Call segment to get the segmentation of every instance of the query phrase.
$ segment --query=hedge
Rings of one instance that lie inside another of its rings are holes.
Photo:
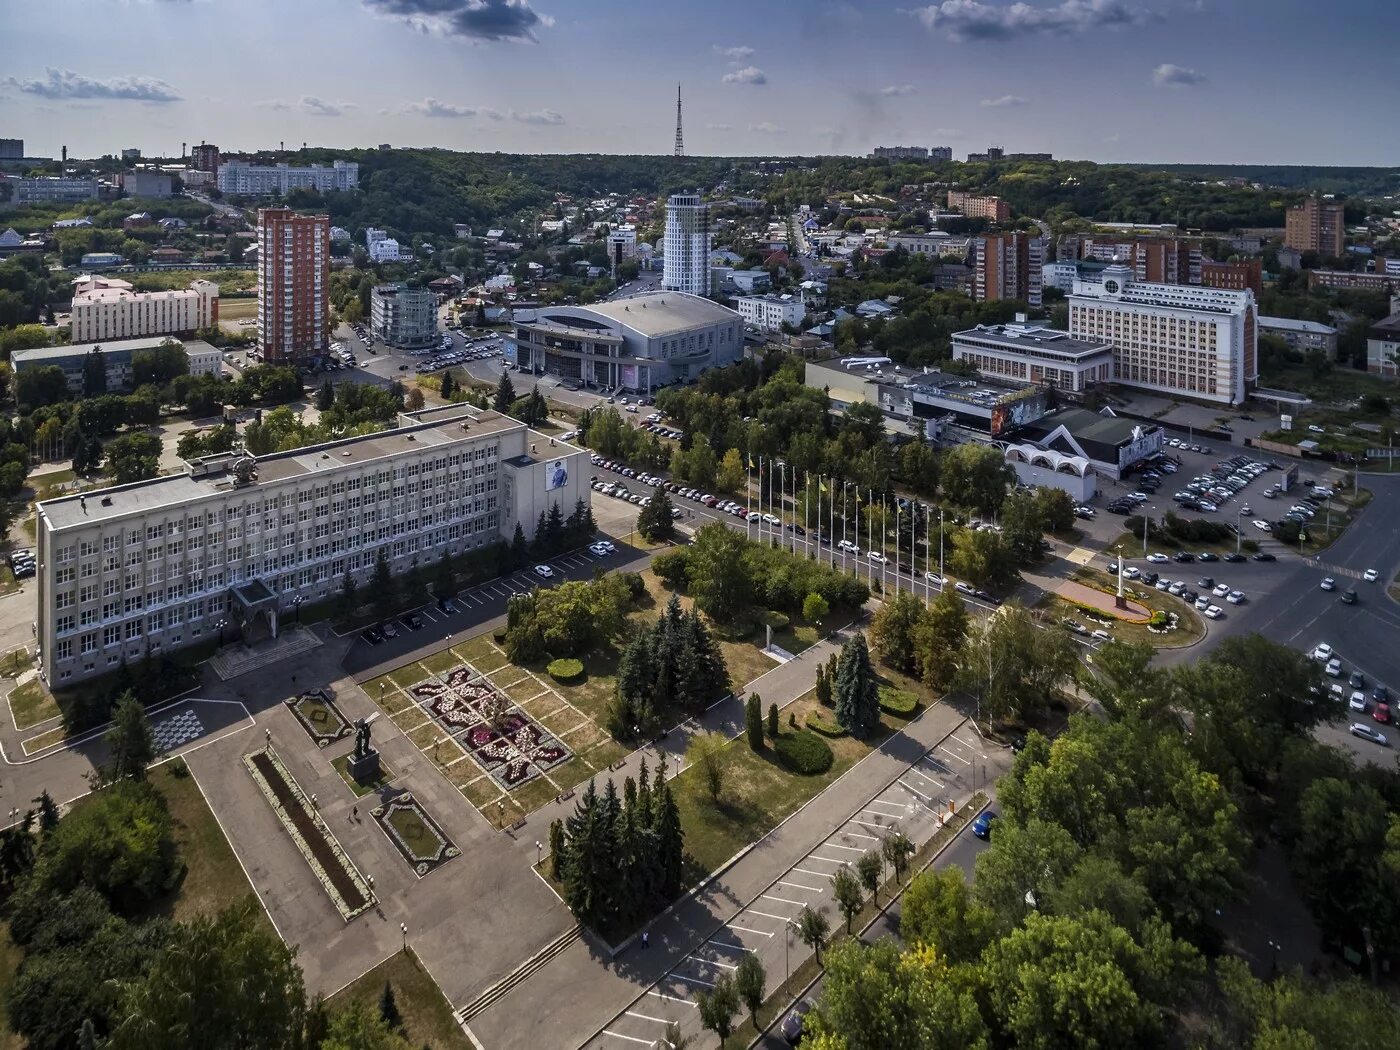
[[[506,628],[496,628],[492,634],[493,640],[498,644],[504,644],[507,634]]]
[[[892,715],[905,716],[912,714],[918,706],[918,699],[913,693],[888,686],[880,686],[879,691],[879,706],[881,710]]]
[[[806,719],[806,724],[808,728],[824,736],[832,738],[839,738],[847,735],[847,731],[834,721],[825,719],[818,712],[811,712]]]
[[[547,667],[547,671],[551,678],[561,682],[571,681],[582,676],[584,668],[580,660],[572,658],[560,658],[550,662]]]
[[[789,770],[802,775],[818,775],[829,771],[833,761],[832,751],[825,741],[818,735],[805,729],[794,733],[784,734],[775,741],[774,746],[780,760]]]
[[[779,611],[765,610],[758,614],[758,620],[761,625],[769,627],[776,631],[787,628],[790,623],[790,617],[786,614]]]

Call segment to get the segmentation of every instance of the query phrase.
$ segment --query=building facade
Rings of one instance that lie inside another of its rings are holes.
[[[510,538],[517,523],[531,537],[541,512],[556,502],[566,516],[589,497],[586,451],[556,442],[496,413],[450,406],[401,417],[398,429],[255,459],[236,453],[190,461],[185,472],[38,504],[38,640],[41,674],[52,687],[67,685],[114,671],[124,661],[135,666],[148,654],[165,655],[210,638],[257,640],[277,633],[280,617],[302,601],[319,601],[339,592],[347,575],[366,588],[381,554],[395,575],[438,563],[439,558]]]
[[[949,146],[934,146],[929,148],[929,160],[935,162],[950,162],[952,159],[952,148]]]
[[[138,171],[122,172],[120,178],[123,191],[130,197],[154,198],[161,199],[170,197],[172,192],[172,180],[169,175],[154,172]]]
[[[75,203],[99,198],[97,178],[48,176],[49,177],[21,178],[13,182],[13,200],[16,204],[39,203]]]
[[[375,286],[371,295],[371,329],[376,337],[393,346],[404,348],[420,348],[434,344],[438,336],[438,321],[436,297],[431,289],[423,288],[412,288],[402,282]]]
[[[1078,282],[1069,297],[1069,334],[1077,339],[1106,343],[1114,347],[1116,383],[1216,403],[1239,404],[1258,377],[1256,308],[1253,293],[1190,286],[1137,282],[1128,266],[1113,265],[1103,271],[1101,282]]]
[[[871,154],[872,159],[913,160],[917,161],[929,159],[929,149],[921,146],[876,146]]]
[[[1008,222],[1011,216],[1009,204],[997,196],[986,196],[950,190],[947,196],[947,208],[959,211],[963,216],[971,218],[983,218],[995,222]]]
[[[1118,263],[1132,267],[1135,281],[1150,283],[1183,284],[1200,284],[1202,280],[1202,251],[1199,243],[1182,239],[1156,237],[1130,240],[1096,237],[1083,237],[1080,242],[1078,258],[1107,263]]]
[[[1300,252],[1316,252],[1329,257],[1339,257],[1343,254],[1345,229],[1344,210],[1341,204],[1324,201],[1316,197],[1309,197],[1299,205],[1286,209],[1284,245]]]
[[[743,355],[743,329],[740,314],[707,299],[682,293],[657,292],[585,306],[561,306],[514,312],[514,354],[519,367],[603,388],[648,393],[662,386],[691,381],[706,369],[728,365]]]
[[[218,324],[219,285],[206,280],[195,280],[188,289],[153,292],[135,292],[130,283],[119,279],[84,275],[74,280],[74,293],[71,310],[71,340],[76,343],[139,338],[157,335],[187,335]]]
[[[1303,352],[1318,350],[1335,359],[1336,355],[1338,330],[1334,327],[1317,322],[1284,318],[1260,316],[1258,322],[1261,334],[1269,334],[1281,338],[1291,347]]]
[[[1218,262],[1211,260],[1203,260],[1201,264],[1201,284],[1208,287],[1237,290],[1250,290],[1257,299],[1262,295],[1262,262],[1256,259],[1233,262]]]
[[[1400,288],[1400,273],[1377,271],[1316,270],[1308,270],[1308,286],[1310,290],[1317,287],[1344,289],[1356,289],[1372,291],[1393,291]]]
[[[16,377],[31,369],[49,366],[57,367],[63,372],[69,391],[79,398],[85,396],[86,366],[94,353],[99,354],[104,376],[104,392],[119,393],[130,391],[133,385],[133,362],[135,354],[159,348],[171,338],[162,336],[97,342],[78,342],[68,345],[37,348],[13,352],[10,361]],[[223,357],[216,348],[199,340],[172,340],[184,348],[190,360],[192,374],[199,374],[194,367],[215,359],[220,365]]]
[[[220,163],[217,173],[217,184],[220,191],[229,194],[253,196],[275,194],[284,195],[294,188],[309,188],[324,192],[354,190],[358,188],[358,163],[336,160],[331,166],[313,165],[306,167],[295,167],[282,163],[272,166],[261,166],[231,160]]]
[[[764,295],[760,296],[741,296],[736,299],[738,313],[745,323],[767,331],[780,331],[784,324],[796,328],[801,326],[807,314],[806,304],[802,297],[790,295]]]
[[[191,148],[191,163],[194,169],[213,174],[217,174],[221,161],[219,148],[215,144],[201,143]]]
[[[1068,394],[1081,394],[1094,385],[1113,381],[1114,349],[1108,343],[1079,340],[1062,331],[1028,324],[985,325],[952,334],[952,360],[970,363],[983,378],[1054,388]]]
[[[1022,300],[1033,306],[1040,306],[1042,302],[1043,272],[1045,241],[1041,238],[1021,231],[979,236],[973,239],[973,297],[979,301],[998,300]]]
[[[330,268],[329,223],[328,215],[302,215],[285,208],[266,208],[258,210],[258,351],[265,362],[275,364],[293,362],[325,354],[329,341],[329,272]]]
[[[893,233],[888,236],[887,243],[890,248],[902,248],[912,254],[928,255],[937,257],[946,254],[955,254],[949,245],[955,239],[947,232],[935,231],[927,233]]]
[[[1390,378],[1400,377],[1400,312],[1396,312],[1371,326],[1367,334],[1367,371],[1373,374]]]
[[[662,285],[665,289],[704,297],[709,291],[710,280],[708,264],[712,238],[709,207],[698,194],[676,194],[668,198],[664,246],[664,265]]]

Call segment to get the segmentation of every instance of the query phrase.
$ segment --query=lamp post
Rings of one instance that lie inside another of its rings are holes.
[[[407,946],[407,927],[405,923],[401,923],[400,925],[403,941],[403,950],[406,954]]]
[[[305,600],[304,596],[299,595],[293,598],[292,603],[294,611],[295,623],[300,624],[300,609]]]
[[[1277,975],[1278,971],[1278,959],[1281,946],[1276,940],[1269,940],[1268,945],[1272,952],[1271,961],[1271,977]]]
[[[795,922],[791,919],[786,919],[784,927],[784,949],[785,965],[784,994],[787,994],[790,980],[789,947],[790,941],[789,931],[797,929]]]
[[[1124,554],[1121,544],[1114,549],[1117,556],[1117,589],[1115,603],[1118,610],[1126,609],[1127,605],[1124,590]]]
[[[1240,509],[1237,513],[1236,542],[1236,554],[1239,555],[1241,551],[1242,535],[1242,522],[1244,514]]]
[[[1148,552],[1148,536],[1150,520],[1151,516],[1150,512],[1156,510],[1155,506],[1149,506],[1144,508],[1143,537],[1143,558],[1146,559]]]
[[[224,641],[224,631],[227,625],[227,620],[223,619],[219,619],[216,623],[215,626],[219,633],[219,639],[218,643],[221,648]]]
[[[537,852],[537,867],[542,863],[542,844],[539,840],[535,840],[535,845]]]

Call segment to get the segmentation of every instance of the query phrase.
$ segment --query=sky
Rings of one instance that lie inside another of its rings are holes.
[[[94,156],[136,146],[147,155],[178,156],[182,143],[213,142],[228,152],[306,143],[339,148],[382,143],[487,151],[669,154],[673,147],[677,81],[683,86],[685,152],[694,155],[865,154],[878,144],[949,145],[957,157],[989,146],[1101,161],[1389,165],[1400,163],[1395,90],[1386,77],[1400,29],[1399,0],[693,0],[70,0],[0,0],[0,137],[24,138],[30,156]]]

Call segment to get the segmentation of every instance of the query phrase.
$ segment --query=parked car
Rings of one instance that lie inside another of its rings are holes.
[[[795,1045],[800,1042],[803,1036],[805,1016],[814,1009],[814,1003],[809,999],[802,999],[794,1005],[790,1011],[785,1015],[780,1026],[780,1030],[783,1037],[790,1045]]]
[[[545,564],[535,565],[533,570],[536,575],[543,579],[551,579],[554,575],[554,570],[549,566]]]
[[[998,814],[989,810],[985,810],[974,821],[972,827],[973,834],[977,837],[987,840],[991,838],[992,825],[998,818]]]
[[[372,626],[362,632],[362,638],[371,645],[376,645],[384,641],[385,637],[384,633],[378,627]]]
[[[397,627],[391,622],[387,621],[379,625],[379,629],[386,638],[396,638],[398,635]]]
[[[1352,723],[1349,729],[1352,735],[1368,740],[1381,746],[1389,746],[1386,736],[1374,728],[1363,723]]]

